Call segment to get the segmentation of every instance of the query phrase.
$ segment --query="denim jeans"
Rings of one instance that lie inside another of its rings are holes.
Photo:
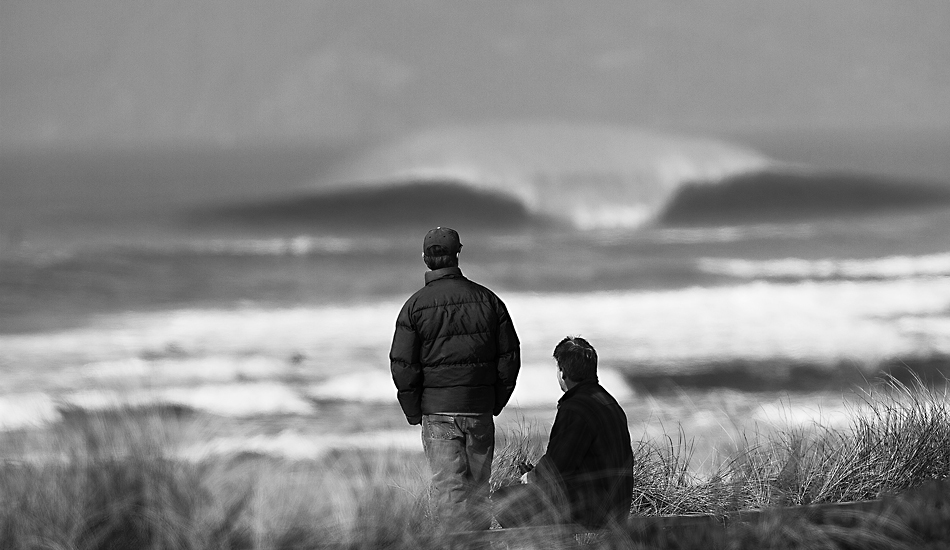
[[[433,475],[432,484],[435,512],[441,524],[452,530],[481,530],[490,528],[491,512],[488,496],[490,475],[494,449],[494,422],[491,414],[474,416],[432,414],[423,416],[422,438],[426,457]]]

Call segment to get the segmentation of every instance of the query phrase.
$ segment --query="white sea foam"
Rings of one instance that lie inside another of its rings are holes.
[[[927,315],[940,319],[947,317],[950,310],[950,278],[924,278],[890,281],[839,281],[780,284],[758,282],[731,287],[685,289],[655,292],[607,292],[591,294],[519,295],[509,297],[508,305],[521,333],[525,358],[550,355],[550,348],[565,334],[582,334],[597,346],[602,362],[692,364],[716,360],[790,358],[829,362],[845,359],[865,361],[931,351],[947,352],[940,332],[940,325],[919,326],[910,334],[899,320]]]
[[[369,450],[374,449],[394,449],[414,451],[422,450],[419,428],[410,429],[370,432],[363,432],[352,434],[304,434],[287,429],[276,435],[257,435],[246,437],[223,437],[192,445],[181,450],[179,455],[194,460],[199,460],[215,456],[231,456],[243,453],[254,453],[293,460],[308,460],[319,459],[329,451],[343,449]]]
[[[97,362],[74,367],[66,370],[66,374],[72,375],[74,379],[86,378],[88,383],[108,383],[114,381],[150,381],[161,380],[167,383],[184,381],[213,382],[240,381],[259,379],[275,378],[288,373],[291,365],[284,359],[262,356],[229,356],[217,355],[206,357],[178,357],[151,359],[136,357],[120,360]]]
[[[283,414],[311,414],[315,411],[312,403],[292,388],[272,381],[242,384],[207,384],[194,387],[174,387],[86,390],[62,394],[55,398],[48,394],[38,392],[0,395],[0,431],[47,425],[60,419],[59,407],[73,407],[90,411],[97,411],[128,407],[136,407],[160,405],[178,405],[223,416],[238,417]]]
[[[368,403],[393,403],[396,398],[396,391],[389,371],[377,369],[372,371],[364,371],[337,376],[313,385],[306,392],[309,397],[318,400],[336,401],[337,400]]]
[[[309,397],[319,400],[337,400],[367,403],[395,403],[396,393],[389,370],[378,370],[344,374],[313,385],[306,392]],[[510,401],[515,407],[553,407],[562,394],[556,379],[553,361],[549,364],[526,364],[522,366],[516,387]],[[606,367],[599,372],[600,383],[620,402],[627,399],[633,394],[619,373]]]
[[[813,237],[816,232],[815,226],[803,223],[792,225],[783,225],[763,224],[739,226],[725,226],[690,228],[658,228],[645,234],[649,240],[666,244],[689,244],[723,242],[735,242],[754,239],[805,239]]]
[[[0,431],[43,426],[59,419],[60,415],[53,400],[46,394],[34,392],[23,394],[0,395]]]
[[[211,384],[194,387],[169,387],[128,391],[106,390],[91,390],[62,395],[62,404],[88,410],[101,410],[129,406],[140,406],[160,404],[176,404],[224,416],[243,417],[276,414],[310,414],[314,412],[312,404],[288,386],[273,382],[262,382],[246,384]]]
[[[541,407],[552,408],[563,395],[557,380],[553,358],[546,364],[526,364],[522,367],[515,390],[509,402],[512,407]],[[598,373],[600,384],[606,389],[621,403],[631,398],[633,393],[620,374],[611,368],[601,368]]]
[[[318,251],[344,253],[352,251],[353,244],[351,240],[340,238],[318,238],[303,236],[298,236],[291,238],[257,239],[250,239],[230,240],[220,239],[192,242],[188,244],[189,250],[201,253],[256,255],[303,255]]]
[[[172,253],[190,252],[200,254],[270,256],[302,256],[314,254],[348,254],[357,250],[364,251],[386,251],[391,245],[389,240],[377,238],[363,238],[357,239],[335,236],[296,235],[292,237],[190,240],[185,242],[138,244],[137,247],[159,252]]]
[[[532,294],[501,291],[521,338],[524,365],[547,366],[553,346],[568,333],[586,336],[597,347],[603,366],[665,365],[677,369],[712,361],[793,358],[825,364],[850,359],[862,363],[921,353],[950,353],[947,324],[950,313],[950,277],[922,277],[896,280],[772,282],[757,281],[735,286],[652,291]],[[72,387],[118,385],[125,374],[157,388],[183,385],[184,381],[215,382],[292,378],[302,380],[313,397],[344,395],[383,400],[388,392],[384,375],[369,384],[361,373],[386,372],[394,322],[403,298],[374,303],[290,308],[242,308],[230,310],[185,310],[121,315],[105,318],[92,325],[51,334],[0,335],[0,367],[4,367],[4,393],[65,391]],[[360,390],[344,390],[349,383]]]
[[[703,271],[743,278],[809,278],[818,279],[841,278],[897,278],[923,276],[950,276],[950,253],[941,253],[918,256],[895,256],[866,259],[833,259],[811,260],[793,258],[759,261],[736,259],[702,258],[698,260],[698,267]]]
[[[59,373],[64,365],[81,372],[88,366],[94,375],[103,376],[121,371],[124,364],[134,376],[149,372],[161,377],[161,367],[172,369],[175,358],[194,367],[193,377],[221,378],[222,373],[238,373],[242,370],[282,372],[283,368],[277,363],[300,357],[306,362],[303,366],[315,374],[349,369],[374,368],[387,361],[388,350],[379,346],[384,333],[391,339],[395,318],[403,302],[387,300],[379,303],[272,309],[252,307],[216,310],[188,309],[149,313],[132,313],[101,317],[88,326],[51,333],[0,335],[0,366],[13,372],[26,371],[34,378]],[[172,349],[174,357],[160,358]],[[154,361],[144,358],[158,356]]]
[[[950,317],[945,313],[941,315],[931,315],[909,316],[898,319],[897,324],[899,330],[910,338],[918,340],[922,348],[932,347],[941,350],[950,350]]]
[[[819,402],[813,401],[802,403],[793,403],[786,401],[763,403],[752,416],[752,420],[774,428],[780,429],[792,427],[800,427],[821,426],[825,428],[845,428],[853,422],[855,415],[862,411],[853,405],[838,400],[837,402]]]

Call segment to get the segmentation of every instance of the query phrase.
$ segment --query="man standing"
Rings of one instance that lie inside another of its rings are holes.
[[[535,468],[522,478],[531,485],[514,486],[509,495],[509,503],[511,522],[500,520],[503,526],[531,523],[536,524],[570,522],[594,529],[624,523],[629,515],[633,485],[633,453],[625,413],[615,399],[599,384],[597,374],[597,353],[588,341],[579,337],[566,337],[554,349],[559,384],[564,394],[558,402],[558,408],[547,449]]]
[[[438,227],[425,234],[422,257],[429,270],[425,275],[425,286],[409,298],[398,315],[390,356],[392,374],[399,402],[410,424],[421,424],[424,450],[433,474],[433,488],[437,512],[443,523],[457,530],[486,529],[490,526],[491,514],[488,499],[488,486],[494,449],[494,417],[501,412],[513,392],[520,367],[520,343],[505,305],[492,291],[464,277],[457,264],[461,245],[458,233],[453,229]]]

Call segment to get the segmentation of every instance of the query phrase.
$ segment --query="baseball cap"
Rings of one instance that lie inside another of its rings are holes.
[[[425,253],[433,246],[441,246],[450,254],[454,254],[459,252],[462,246],[458,232],[453,229],[444,227],[436,227],[428,232],[424,238],[423,251]]]

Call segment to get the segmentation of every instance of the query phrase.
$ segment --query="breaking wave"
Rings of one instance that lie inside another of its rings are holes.
[[[428,223],[448,218],[473,225],[507,226],[554,222],[582,229],[638,227],[656,216],[686,182],[716,182],[732,175],[765,168],[774,164],[767,157],[747,148],[711,139],[665,135],[622,128],[503,124],[426,131],[390,142],[354,156],[322,179],[296,195],[262,204],[245,204],[219,210],[218,217],[254,223],[335,225],[345,223],[393,226],[401,220],[414,223]]]
[[[481,194],[506,198],[521,205],[529,214],[567,221],[581,229],[604,227],[634,227],[652,219],[685,182],[717,181],[729,176],[770,166],[771,161],[757,152],[721,141],[667,135],[621,128],[556,125],[511,125],[491,125],[424,132],[371,151],[334,175],[336,181],[353,182],[361,188],[386,189],[412,182],[453,181]]]
[[[924,207],[935,203],[950,204],[950,185],[857,174],[820,172],[778,162],[748,148],[720,140],[667,135],[623,128],[509,124],[423,131],[358,154],[296,194],[263,203],[235,205],[215,210],[213,218],[257,224],[391,227],[402,223],[427,225],[450,219],[460,225],[504,227],[542,223],[564,224],[578,229],[635,228],[651,221],[674,225],[771,222]]]

